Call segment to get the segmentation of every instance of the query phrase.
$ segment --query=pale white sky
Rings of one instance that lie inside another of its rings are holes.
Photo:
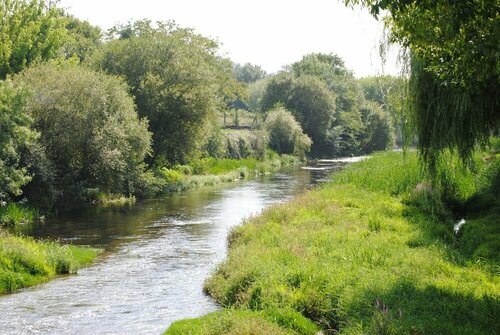
[[[286,65],[301,59],[303,55],[314,52],[332,53],[337,54],[343,58],[348,68],[352,69],[357,77],[380,74],[398,74],[395,58],[395,50],[382,70],[378,48],[383,29],[382,24],[371,17],[366,10],[346,8],[339,0],[147,0],[61,0],[60,5],[77,17],[106,29],[118,23],[147,18],[156,21],[174,20],[182,27],[193,28],[197,33],[217,39],[221,44],[221,53],[238,63],[250,63],[260,65],[268,72],[276,72]]]

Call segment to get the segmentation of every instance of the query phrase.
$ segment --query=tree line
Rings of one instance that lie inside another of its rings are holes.
[[[203,156],[240,158],[250,155],[262,157],[267,147],[279,153],[313,157],[361,154],[385,149],[393,144],[398,115],[401,83],[393,77],[356,79],[340,58],[334,55],[312,54],[271,76],[258,66],[248,64],[240,65],[218,55],[217,42],[170,22],[137,21],[115,26],[107,32],[69,15],[52,3],[44,0],[0,0],[0,127],[0,200],[14,201],[25,197],[38,208],[69,208],[90,202],[101,193],[144,197],[156,195],[162,189],[161,168],[184,164]],[[217,117],[236,102],[243,101],[248,109],[262,117],[251,144],[224,133]]]

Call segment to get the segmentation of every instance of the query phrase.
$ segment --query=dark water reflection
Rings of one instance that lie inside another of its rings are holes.
[[[110,209],[51,219],[23,229],[25,234],[40,238],[58,239],[66,243],[103,247],[107,252],[93,266],[79,271],[78,275],[62,277],[48,283],[0,297],[0,334],[159,334],[171,323],[178,319],[194,317],[216,310],[218,306],[201,292],[203,282],[215,265],[224,259],[226,252],[226,235],[231,227],[238,224],[245,218],[260,212],[264,208],[276,202],[282,202],[296,194],[324,180],[334,171],[343,166],[346,162],[318,162],[309,170],[298,168],[249,181],[245,181],[173,195],[161,200],[148,200],[127,208]]]

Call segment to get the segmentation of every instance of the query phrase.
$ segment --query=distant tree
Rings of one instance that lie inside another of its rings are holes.
[[[66,57],[76,56],[83,62],[87,58],[96,50],[101,43],[103,36],[101,29],[99,27],[91,25],[89,22],[80,20],[72,16],[69,15],[65,17],[66,21],[65,27],[68,32],[68,39],[63,48],[64,53]]]
[[[65,20],[61,17],[61,12],[48,1],[42,0],[0,0],[0,79],[5,79],[7,75],[17,73],[30,65],[30,64],[55,58],[61,55],[61,47],[67,42],[67,31],[65,28]]]
[[[22,187],[31,179],[26,168],[20,163],[21,157],[21,152],[33,144],[38,134],[30,128],[32,121],[28,115],[23,112],[27,97],[27,93],[24,89],[13,87],[10,81],[4,82],[0,81],[0,200],[2,201],[8,197],[17,196],[22,193]]]
[[[294,78],[291,74],[283,73],[270,79],[264,95],[262,101],[263,108],[267,110],[280,103],[287,109],[291,111],[301,125],[304,131],[313,141],[312,151],[317,154],[325,150],[324,146],[328,139],[329,131],[334,120],[335,110],[335,96],[328,89],[324,82],[316,77],[308,76],[302,76],[298,78]]]
[[[268,73],[264,70],[258,65],[253,65],[249,63],[245,63],[244,65],[238,64],[234,64],[233,67],[235,78],[239,81],[246,83],[252,83],[266,78]]]
[[[171,23],[158,23],[154,26],[148,21],[138,21],[113,28],[109,33],[114,39],[103,45],[93,58],[93,64],[111,74],[120,75],[127,80],[141,116],[149,118],[150,129],[153,134],[153,163],[157,165],[184,163],[199,153],[204,143],[208,138],[209,122],[215,115],[215,111],[225,109],[229,101],[234,101],[237,96],[239,87],[235,83],[229,61],[216,56],[217,45],[214,41],[196,34],[188,29],[182,29]]]
[[[67,205],[88,197],[89,192],[118,193],[134,193],[134,187],[143,170],[141,163],[149,151],[151,136],[147,129],[147,121],[138,118],[132,98],[128,95],[126,84],[118,78],[109,76],[78,65],[63,62],[58,64],[44,64],[29,68],[14,78],[15,84],[27,86],[32,92],[24,111],[34,119],[33,127],[40,132],[39,145],[29,158],[35,170],[39,172],[49,168],[53,169],[53,180],[33,181],[41,184],[54,183],[46,188],[53,188],[58,198],[52,201],[63,201]],[[46,194],[36,194],[32,197],[44,197]]]
[[[300,125],[295,119],[293,115],[283,107],[279,106],[269,112],[264,123],[264,129],[269,133],[269,147],[273,150],[281,154],[291,154],[303,158],[310,149],[312,142],[308,136],[304,134]]]
[[[363,129],[360,112],[363,101],[363,96],[360,88],[352,72],[347,69],[343,61],[339,56],[331,54],[314,53],[305,56],[299,61],[291,65],[291,69],[296,77],[307,76],[312,76],[322,81],[335,97],[335,113],[334,118],[322,148],[323,153],[329,155],[353,155],[358,153],[360,144],[358,139]]]
[[[392,76],[376,76],[372,77],[367,77],[359,79],[359,83],[364,94],[366,100],[378,103],[383,110],[390,115],[392,125],[395,130],[398,144],[402,144],[403,138],[403,106],[405,86],[404,79]]]
[[[262,100],[267,84],[267,79],[263,79],[249,84],[247,89],[248,93],[248,106],[250,111],[255,112],[262,112]]]
[[[361,112],[363,123],[365,128],[360,137],[361,150],[365,153],[370,153],[374,151],[381,151],[390,148],[394,141],[394,132],[389,114],[381,108],[379,104],[375,102],[365,102],[364,106],[361,108]]]

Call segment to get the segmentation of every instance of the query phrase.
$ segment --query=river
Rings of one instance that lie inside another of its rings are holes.
[[[77,275],[62,276],[50,282],[0,297],[0,334],[160,334],[173,322],[180,319],[196,317],[218,309],[217,304],[202,292],[203,281],[219,262],[223,261],[227,251],[226,236],[231,227],[240,224],[244,219],[256,214],[272,204],[284,201],[326,179],[334,171],[345,165],[343,161],[323,161],[308,169],[298,168],[248,180],[171,195],[163,199],[143,201],[127,208],[107,209],[51,219],[24,228],[24,233],[33,237],[57,239],[62,242],[103,248],[105,252],[92,266],[79,270]]]

